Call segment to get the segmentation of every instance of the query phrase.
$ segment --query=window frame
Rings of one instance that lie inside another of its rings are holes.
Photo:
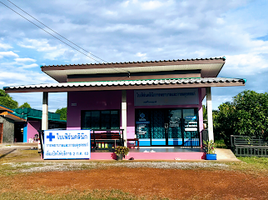
[[[82,110],[81,113],[81,129],[93,129],[91,130],[97,129],[101,130],[101,129],[105,130],[106,129],[113,129],[115,130],[120,129],[120,111],[119,109],[113,109],[109,110]],[[87,112],[99,112],[99,117],[98,122],[99,126],[98,128],[86,127],[85,116]],[[102,112],[106,112],[109,111],[110,118],[109,119],[109,124],[110,128],[104,127],[102,126],[103,122],[104,113],[102,116]],[[111,114],[113,111],[117,111],[118,122],[117,127],[112,127],[112,114]]]

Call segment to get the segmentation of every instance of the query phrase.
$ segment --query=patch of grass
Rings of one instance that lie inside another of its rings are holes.
[[[242,162],[229,163],[229,164],[233,170],[238,170],[247,173],[256,173],[254,174],[262,173],[263,175],[266,174],[268,175],[268,158],[262,157],[238,157]]]
[[[44,165],[41,163],[39,164],[35,163],[27,165],[21,165],[17,163],[18,164],[12,163],[2,163],[4,164],[0,164],[0,175],[5,176],[15,175],[22,172],[20,171],[22,170],[29,169],[42,166]]]
[[[40,153],[39,155],[38,150],[27,150],[17,149],[17,150],[0,159],[0,163],[4,163],[19,160],[17,159],[33,158],[37,158],[39,157],[40,159]]]
[[[239,157],[240,160],[246,163],[251,166],[255,166],[253,167],[260,169],[268,170],[268,158],[264,157]]]
[[[40,199],[40,200],[44,199],[48,200],[61,199],[67,199],[90,200],[99,200],[103,199],[112,200],[124,200],[139,200],[148,199],[144,197],[138,197],[134,195],[127,193],[124,192],[120,190],[101,190],[85,191],[81,192],[76,190],[72,190],[65,193],[59,194],[60,193],[54,194],[50,194],[49,191],[41,191],[21,192],[16,192],[12,191],[1,193],[1,199],[13,200],[14,199]]]
[[[219,140],[215,140],[215,144],[216,148],[227,148],[227,146],[224,141],[223,139]]]

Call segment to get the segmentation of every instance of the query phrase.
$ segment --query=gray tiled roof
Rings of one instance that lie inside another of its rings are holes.
[[[107,81],[85,82],[75,82],[61,83],[43,84],[29,85],[15,86],[5,87],[4,90],[29,89],[51,88],[58,88],[89,87],[100,87],[121,86],[130,86],[149,85],[147,86],[154,85],[165,85],[192,84],[196,84],[198,85],[214,83],[218,84],[223,83],[243,83],[243,85],[246,81],[245,79],[231,78],[185,78],[181,79],[168,79],[146,80],[129,80]]]

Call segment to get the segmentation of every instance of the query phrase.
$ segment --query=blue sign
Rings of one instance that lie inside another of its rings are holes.
[[[186,116],[185,119],[188,120],[196,120],[198,118],[195,116]]]
[[[45,131],[44,132],[44,159],[90,159],[90,130],[47,130]]]

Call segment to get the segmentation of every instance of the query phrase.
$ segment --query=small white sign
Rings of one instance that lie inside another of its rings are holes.
[[[45,131],[44,132],[44,159],[90,159],[90,130],[47,130]]]
[[[197,131],[197,128],[185,128],[185,131],[190,132]]]

